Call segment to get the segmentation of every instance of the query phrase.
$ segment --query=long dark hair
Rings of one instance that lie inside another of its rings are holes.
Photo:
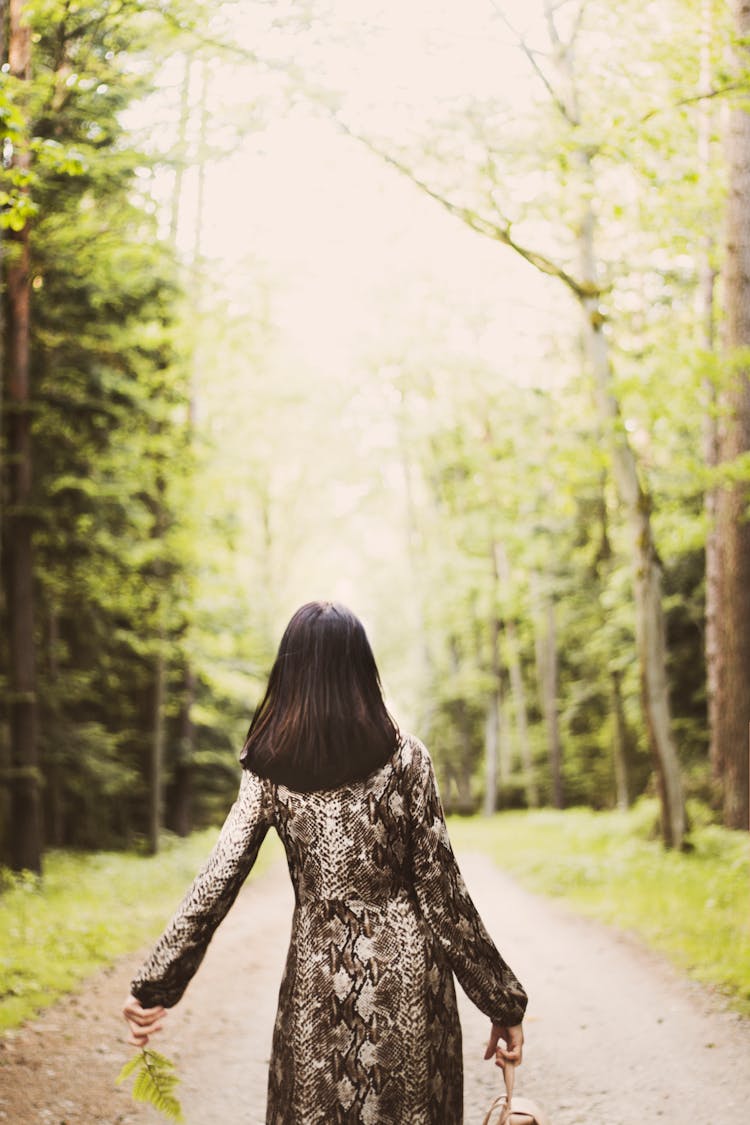
[[[252,719],[240,759],[244,767],[301,792],[329,788],[367,776],[393,756],[399,736],[398,728],[385,706],[378,670],[365,630],[358,618],[348,608],[333,602],[309,602],[296,611],[284,632],[264,695]]]

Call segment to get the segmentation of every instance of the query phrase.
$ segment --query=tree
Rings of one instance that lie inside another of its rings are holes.
[[[6,268],[5,346],[7,389],[5,412],[7,419],[7,494],[5,513],[3,572],[9,627],[8,639],[10,738],[10,860],[13,867],[41,872],[42,846],[37,731],[37,685],[35,651],[35,614],[32,479],[33,474],[30,299],[31,291],[29,218],[10,231]],[[8,64],[10,77],[16,83],[20,102],[29,104],[27,91],[31,81],[31,32],[26,4],[19,0],[9,0]],[[30,167],[29,135],[19,141],[11,159],[11,176],[23,189]]]
[[[662,566],[656,546],[652,517],[652,497],[624,423],[612,361],[611,322],[607,307],[608,280],[603,277],[597,239],[597,162],[611,151],[595,130],[605,127],[584,111],[579,70],[579,38],[589,5],[583,0],[567,19],[567,33],[561,30],[558,6],[545,0],[544,9],[548,38],[547,64],[521,37],[518,42],[541,82],[564,135],[557,142],[566,158],[565,170],[574,206],[567,205],[568,230],[556,232],[559,245],[575,250],[570,264],[535,248],[516,233],[513,221],[501,211],[501,185],[497,178],[498,157],[490,150],[482,164],[479,189],[489,208],[455,199],[414,171],[406,160],[394,157],[379,145],[366,142],[450,212],[478,232],[512,249],[538,270],[558,280],[574,298],[579,308],[587,364],[592,378],[601,431],[608,448],[613,479],[629,529],[635,600],[635,616],[644,716],[655,765],[662,810],[662,837],[667,846],[681,848],[685,839],[686,817],[681,771],[673,733],[668,684]]]
[[[31,5],[35,48],[33,72],[17,64],[2,94],[20,142],[14,141],[15,161],[5,173],[4,215],[14,241],[5,263],[8,316],[4,328],[5,351],[14,355],[7,373],[15,408],[4,415],[6,503],[2,515],[5,586],[2,623],[11,622],[2,664],[17,681],[3,691],[19,720],[11,724],[10,862],[35,867],[34,858],[16,852],[34,826],[27,789],[37,772],[29,768],[29,731],[39,730],[34,766],[44,765],[44,838],[53,844],[113,844],[145,832],[146,757],[154,718],[142,704],[153,695],[151,679],[156,657],[173,643],[181,625],[175,603],[181,565],[171,533],[171,495],[165,495],[164,465],[179,478],[184,414],[183,371],[175,344],[177,290],[171,257],[158,242],[150,201],[139,196],[135,168],[143,166],[144,155],[126,144],[119,113],[146,88],[141,65],[137,74],[127,65],[127,51],[142,51],[153,18],[136,2],[103,13],[94,5]],[[38,702],[30,723],[31,675],[35,668]],[[14,402],[34,386],[34,411]],[[169,700],[169,722],[177,726],[174,702]],[[31,436],[34,441],[34,475],[30,473]]]
[[[750,111],[747,104],[746,80],[750,69],[750,3],[746,0],[733,0],[733,67],[743,90],[730,109],[726,143],[729,178],[724,275],[727,369],[719,400],[718,463],[725,472],[716,496],[718,666],[716,680],[716,756],[722,780],[725,824],[735,828],[750,828],[748,762],[750,751],[750,487],[747,466],[750,455],[750,186]]]

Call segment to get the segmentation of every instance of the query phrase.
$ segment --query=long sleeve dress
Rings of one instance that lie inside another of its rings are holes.
[[[146,1006],[176,1004],[201,961],[215,929],[227,913],[254,862],[267,829],[274,825],[283,843],[296,897],[290,944],[280,991],[269,1072],[266,1125],[461,1125],[463,1106],[461,1036],[453,979],[454,973],[471,1000],[494,1022],[510,1026],[522,1021],[527,995],[490,938],[467,891],[451,849],[429,755],[419,740],[404,736],[390,762],[365,779],[324,791],[298,792],[244,770],[239,793],[215,847],[154,950],[132,983],[133,994]]]

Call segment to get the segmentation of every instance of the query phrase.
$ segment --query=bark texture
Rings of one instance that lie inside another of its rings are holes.
[[[6,419],[8,460],[3,569],[9,624],[8,646],[9,668],[10,787],[10,861],[13,868],[40,872],[42,847],[39,786],[35,649],[35,608],[33,575],[32,458],[30,357],[30,237],[28,225],[9,236],[6,271]],[[8,54],[10,74],[22,81],[29,81],[31,72],[31,32],[26,22],[24,0],[11,0],[9,7]],[[15,168],[29,168],[29,151],[21,148],[12,155]]]

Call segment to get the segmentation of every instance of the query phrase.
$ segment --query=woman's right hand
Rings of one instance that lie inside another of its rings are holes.
[[[496,1065],[503,1068],[508,1061],[517,1066],[521,1064],[522,1060],[524,1037],[522,1024],[506,1027],[493,1023],[488,1044],[484,1055],[485,1061],[495,1056]]]
[[[143,1008],[139,1000],[131,994],[127,999],[123,1007],[123,1015],[130,1029],[130,1034],[128,1042],[140,1048],[146,1047],[150,1036],[161,1030],[167,1011],[164,1007]]]

